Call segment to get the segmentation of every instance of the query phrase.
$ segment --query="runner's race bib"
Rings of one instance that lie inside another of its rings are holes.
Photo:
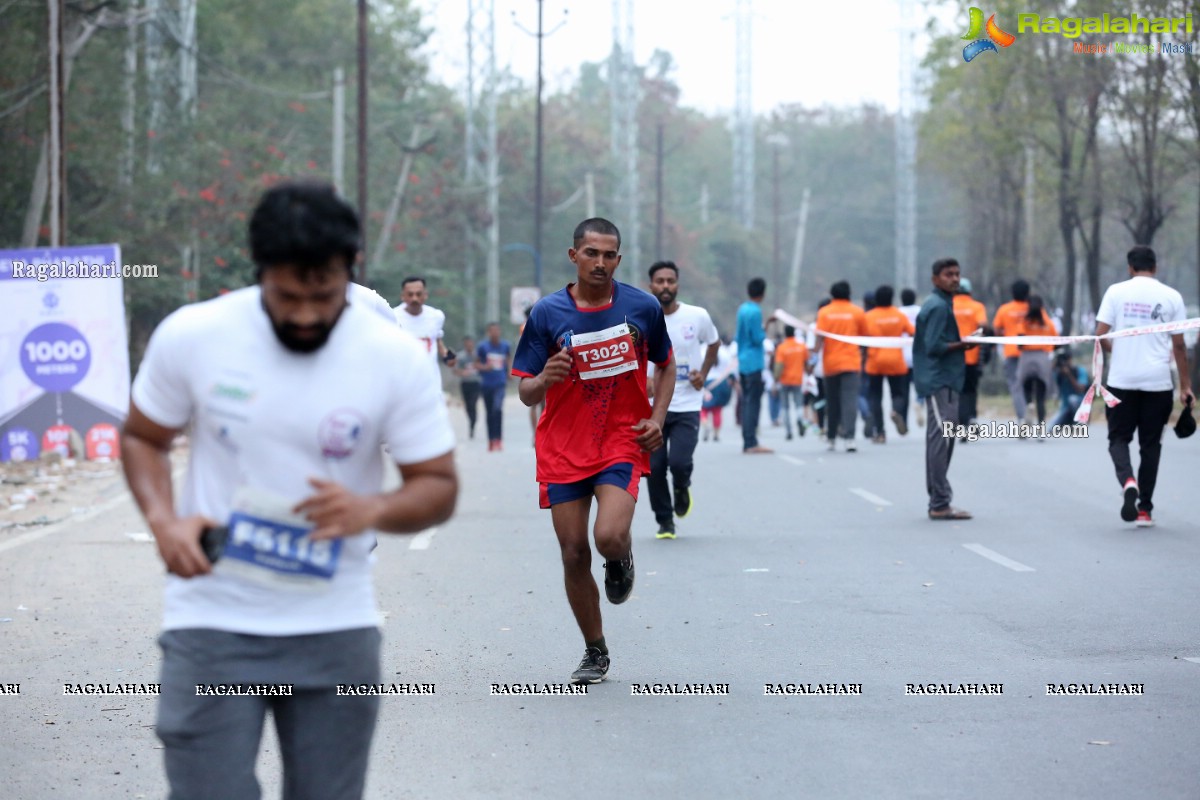
[[[570,340],[572,357],[581,380],[590,380],[605,377],[609,377],[637,369],[639,365],[628,325],[623,323],[597,332],[573,335]]]
[[[228,523],[229,533],[224,551],[213,570],[235,574],[245,579],[274,588],[287,588],[322,591],[328,588],[337,569],[342,539],[312,541],[308,535],[313,529],[311,522],[290,512],[294,503],[267,491],[243,486],[236,491],[233,501],[233,509]]]
[[[676,361],[676,382],[685,382],[690,380],[690,366],[686,361],[682,362]]]

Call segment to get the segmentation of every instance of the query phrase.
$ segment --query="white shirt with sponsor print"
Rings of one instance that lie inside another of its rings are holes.
[[[1113,331],[1149,326],[1186,319],[1186,310],[1181,294],[1152,277],[1139,275],[1111,286],[1105,291],[1095,321],[1108,324]],[[1169,391],[1173,389],[1171,371],[1172,349],[1170,333],[1155,333],[1113,339],[1107,385],[1114,388],[1150,391]]]
[[[674,313],[665,315],[666,326],[671,342],[676,371],[676,382],[668,411],[673,412],[697,412],[702,408],[703,392],[694,388],[688,379],[689,372],[702,367],[708,346],[718,340],[718,334],[709,314],[704,308],[680,302]]]
[[[442,339],[444,335],[445,314],[440,310],[427,304],[422,306],[421,313],[415,316],[407,312],[405,304],[394,307],[395,318],[400,327],[421,341],[430,357],[431,361],[436,364],[438,360],[438,340]]]
[[[176,506],[179,516],[202,514],[231,527],[229,546],[210,575],[186,579],[168,575],[164,601],[164,629],[207,628],[259,635],[294,635],[376,626],[379,620],[373,592],[370,552],[375,536],[370,530],[320,546],[303,536],[306,523],[290,518],[286,511],[313,493],[308,478],[333,480],[360,494],[380,492],[385,475],[380,444],[385,443],[397,464],[419,463],[452,451],[454,440],[436,369],[413,339],[365,308],[352,304],[343,312],[324,347],[311,354],[292,353],[280,344],[261,305],[259,287],[247,287],[211,301],[186,306],[169,315],[154,332],[132,388],[133,401],[150,420],[169,428],[187,428],[191,448],[189,465]],[[253,499],[235,504],[235,495]]]

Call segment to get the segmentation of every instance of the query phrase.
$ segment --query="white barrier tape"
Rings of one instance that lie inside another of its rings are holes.
[[[963,341],[984,344],[1032,345],[1053,345],[1081,343],[1101,339],[1109,339],[1156,333],[1173,333],[1200,328],[1200,317],[1187,320],[1108,332],[1102,335],[1040,336],[962,336]],[[907,347],[912,341],[911,337],[886,337],[852,336],[820,331],[813,325],[802,321],[783,310],[777,309],[774,313],[776,318],[800,330],[804,330],[835,340],[864,347],[887,348]]]
[[[1074,418],[1076,422],[1087,423],[1096,394],[1099,394],[1109,408],[1116,406],[1121,401],[1101,384],[1104,361],[1101,340],[1162,333],[1172,334],[1187,330],[1200,329],[1200,317],[1179,321],[1113,331],[1098,335],[1042,336],[972,336],[962,337],[963,341],[980,344],[1037,345],[1075,344],[1090,341],[1094,342],[1092,365],[1093,382],[1089,387]],[[909,337],[888,337],[850,336],[821,331],[778,308],[774,313],[774,317],[793,327],[839,341],[864,347],[885,348],[906,348],[913,340]]]
[[[1095,338],[1092,362],[1093,376],[1093,381],[1086,392],[1074,416],[1074,420],[1079,423],[1087,424],[1089,420],[1093,402],[1097,392],[1101,395],[1107,407],[1112,408],[1121,401],[1101,384],[1100,380],[1103,370],[1103,352],[1100,339]]]

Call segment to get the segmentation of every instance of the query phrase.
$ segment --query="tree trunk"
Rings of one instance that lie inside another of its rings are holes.
[[[39,230],[45,215],[48,190],[48,164],[49,136],[48,132],[43,135],[38,164],[31,189],[20,244],[21,248],[32,248],[37,246]],[[65,99],[70,83],[73,62],[104,19],[104,11],[97,18],[84,20],[76,29],[75,33],[66,37],[69,42],[63,54],[62,94]]]

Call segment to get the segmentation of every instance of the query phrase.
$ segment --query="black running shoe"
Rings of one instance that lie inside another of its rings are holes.
[[[572,673],[571,680],[572,684],[593,684],[601,682],[609,669],[610,661],[608,654],[602,654],[598,648],[588,647],[577,669]]]
[[[629,553],[623,560],[605,562],[605,578],[604,582],[606,595],[609,601],[614,604],[620,604],[626,601],[631,593],[634,584],[635,570],[631,549]]]
[[[1127,480],[1123,489],[1123,503],[1120,514],[1123,521],[1132,522],[1136,520],[1138,516],[1138,510],[1137,505],[1139,497],[1139,492],[1137,483],[1135,479],[1131,478]]]
[[[692,508],[692,496],[689,487],[675,487],[673,491],[673,509],[676,517],[683,518],[689,514]]]

